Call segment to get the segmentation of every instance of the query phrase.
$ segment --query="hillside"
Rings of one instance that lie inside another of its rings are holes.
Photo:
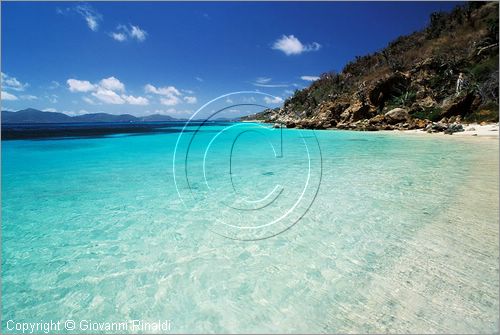
[[[124,123],[131,122],[158,122],[179,121],[178,119],[165,115],[155,114],[142,117],[138,117],[128,114],[117,115],[105,113],[92,113],[74,116],[70,116],[64,113],[52,112],[46,112],[31,108],[18,111],[17,112],[5,111],[1,111],[1,120],[2,124],[8,124],[17,123],[21,124],[28,123],[71,123],[112,122]]]
[[[443,130],[455,123],[465,122],[498,122],[498,2],[471,2],[448,13],[433,13],[427,28],[407,36],[400,37],[378,52],[357,58],[345,66],[340,73],[325,73],[307,88],[295,92],[293,96],[286,100],[281,108],[265,111],[246,118],[260,119],[269,122],[280,122],[292,127],[321,129],[330,128],[364,130],[425,128]],[[461,81],[457,87],[459,76]]]
[[[26,109],[15,112],[11,111],[1,111],[1,118],[2,124],[13,123],[62,123],[71,122],[72,118],[66,114],[54,112],[45,112],[31,108]]]

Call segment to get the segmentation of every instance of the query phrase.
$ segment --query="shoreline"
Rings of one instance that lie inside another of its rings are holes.
[[[366,316],[360,312],[356,314],[357,321],[370,324],[372,328],[365,332],[384,333],[469,333],[498,332],[498,315],[493,311],[498,311],[498,259],[499,255],[498,196],[498,151],[494,150],[492,158],[476,154],[468,178],[461,183],[447,206],[438,216],[427,222],[407,244],[405,251],[393,266],[384,270],[370,284],[368,290],[383,298],[378,301],[370,300],[370,308],[379,312]],[[457,316],[453,319],[445,318],[438,323],[434,322],[434,315],[446,315],[450,310]],[[394,321],[387,324],[378,322],[386,317],[386,313],[390,314]],[[487,218],[478,219],[478,212],[492,213]],[[408,301],[406,305],[391,305],[390,301]],[[492,142],[488,141],[479,145],[494,147]],[[490,304],[494,305],[493,309],[486,308]],[[439,290],[444,286],[449,290]],[[412,323],[412,328],[408,328],[408,323]],[[395,288],[393,283],[399,283]]]
[[[482,125],[474,123],[469,124],[463,124],[464,131],[460,132],[455,132],[452,134],[445,134],[444,132],[432,133],[427,133],[424,129],[404,130],[399,131],[406,134],[416,134],[420,135],[425,134],[431,134],[445,136],[468,137],[480,137],[499,138],[499,123],[494,123]],[[394,130],[397,132],[398,130]]]
[[[378,132],[385,133],[402,134],[425,135],[431,135],[445,137],[476,137],[495,138],[499,138],[500,128],[499,123],[490,123],[481,125],[477,123],[462,123],[464,131],[455,132],[452,134],[446,134],[443,132],[428,132],[423,129],[399,130],[400,129],[386,130],[372,130],[374,131],[367,130],[365,131],[374,133]],[[330,130],[339,131],[363,131],[361,130],[355,130],[332,128],[328,128],[326,129],[313,129],[311,130],[326,131],[332,131]],[[266,123],[272,126],[275,124],[261,120],[246,120],[238,122],[251,123]],[[301,129],[299,128],[285,128],[286,129]]]

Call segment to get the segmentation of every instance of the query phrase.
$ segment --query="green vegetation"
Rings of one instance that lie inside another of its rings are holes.
[[[442,117],[441,118],[442,109],[438,107],[433,107],[429,108],[425,108],[421,110],[417,111],[412,114],[413,117],[421,119],[427,119],[435,122],[439,121]]]
[[[479,82],[487,80],[489,76],[493,73],[498,72],[499,60],[498,53],[497,55],[493,55],[486,59],[480,62],[475,64],[471,64],[471,66],[467,69],[473,79],[477,82]]]
[[[410,107],[416,100],[416,92],[412,90],[408,90],[401,94],[396,96],[392,96],[392,98],[388,101],[386,105],[388,109],[399,107],[403,108],[404,107]]]
[[[465,121],[470,122],[474,122],[478,123],[483,122],[499,122],[499,112],[498,114],[499,106],[496,102],[490,102],[483,105],[478,108],[478,110],[465,117]]]

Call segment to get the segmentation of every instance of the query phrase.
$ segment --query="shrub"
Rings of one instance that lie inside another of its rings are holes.
[[[498,102],[493,101],[489,101],[484,103],[474,112],[466,116],[464,120],[468,122],[475,122],[479,123],[484,121],[487,122],[499,122],[499,107]]]
[[[498,69],[498,63],[499,61],[498,54],[496,54],[483,61],[473,65],[468,70],[474,80],[478,82],[486,80],[490,75],[491,73],[495,73]]]
[[[413,117],[421,119],[428,119],[435,122],[439,121],[441,119],[441,115],[442,109],[438,107],[432,107],[430,108],[426,108],[417,112],[413,113]]]

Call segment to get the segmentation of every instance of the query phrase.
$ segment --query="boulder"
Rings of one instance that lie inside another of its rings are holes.
[[[402,108],[396,108],[391,110],[385,114],[385,118],[389,124],[395,124],[401,122],[405,122],[410,120],[410,116],[407,110],[406,110]]]
[[[349,121],[350,117],[350,111],[351,110],[347,109],[345,111],[341,113],[340,118],[341,123],[345,123]]]
[[[445,99],[442,103],[442,109],[441,116],[443,117],[458,116],[456,115],[464,116],[468,114],[472,111],[472,105],[477,99],[474,94],[470,93],[456,97],[450,97]]]
[[[424,130],[425,130],[430,133],[441,132],[447,130],[449,126],[447,124],[440,122],[434,122],[432,123],[427,125]]]
[[[375,131],[379,130],[377,126],[369,124],[369,121],[365,119],[356,122],[352,124],[353,128],[353,129],[361,131]]]
[[[340,116],[340,120],[344,122],[348,121],[353,122],[355,122],[364,119],[369,119],[374,114],[369,105],[365,104],[361,102],[356,102],[348,107]]]
[[[355,121],[364,119],[368,119],[372,117],[374,113],[371,110],[369,105],[361,105],[361,106],[352,110],[352,120]]]
[[[368,123],[371,125],[380,124],[384,123],[386,120],[385,121],[385,116],[381,114],[375,116],[370,119],[369,119]]]
[[[343,122],[339,122],[336,126],[337,129],[348,129],[348,124]]]
[[[415,119],[413,123],[413,127],[417,129],[422,129],[426,127],[430,122],[429,120],[417,119]]]
[[[296,128],[303,129],[323,129],[325,128],[321,122],[322,121],[307,119],[300,119],[296,124]]]
[[[341,119],[341,115],[343,111],[349,107],[349,104],[339,102],[328,101],[321,103],[318,107],[318,114],[321,118],[325,119],[329,118],[327,119],[338,121]]]
[[[394,126],[387,124],[383,125],[379,128],[382,130],[394,130],[395,128]]]
[[[456,132],[463,132],[464,130],[462,125],[454,123],[455,124],[450,124],[444,131],[445,134],[449,134],[450,135]]]

